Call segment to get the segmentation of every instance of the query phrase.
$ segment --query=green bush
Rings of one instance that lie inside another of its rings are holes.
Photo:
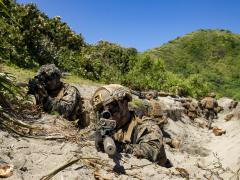
[[[206,89],[211,89],[211,91],[215,91],[221,96],[225,95],[226,92],[229,92],[226,94],[231,94],[230,97],[235,97],[235,95],[239,94],[240,84],[236,84],[232,91],[225,88],[229,82],[237,82],[240,76],[239,70],[240,66],[240,35],[236,34],[226,30],[200,30],[191,33],[171,41],[158,48],[153,49],[148,51],[144,53],[154,58],[161,58],[165,62],[166,70],[184,77],[184,79],[190,79],[186,82],[188,83],[187,88],[190,94],[193,94],[194,96],[198,96],[205,93]],[[192,84],[199,84],[195,79],[206,83],[208,87],[204,86],[198,86],[201,92],[193,91]],[[196,78],[194,74],[198,74]]]
[[[32,4],[20,5],[11,0],[2,0],[4,6],[0,3],[2,10],[0,13],[0,62],[3,63],[13,64],[25,68],[37,68],[41,65],[48,63],[55,63],[61,70],[71,72],[84,78],[107,83],[120,83],[137,90],[147,90],[151,89],[168,91],[186,96],[190,95],[196,97],[204,96],[209,91],[216,91],[220,97],[225,94],[231,97],[240,98],[240,84],[238,80],[240,76],[239,70],[240,66],[240,36],[224,30],[200,30],[175,39],[158,48],[152,49],[141,54],[134,48],[124,48],[117,44],[104,41],[100,41],[94,45],[90,45],[85,42],[81,34],[74,33],[66,23],[62,22],[60,17],[50,18],[39,10],[36,5]],[[10,9],[8,13],[3,13],[6,9]],[[228,82],[234,82],[231,86]]]
[[[139,56],[134,59],[132,59],[131,66],[129,71],[124,77],[122,81],[122,83],[134,89],[155,89],[159,90],[163,87],[163,83],[166,78],[166,72],[164,66],[163,61],[159,59],[152,59],[148,56]]]

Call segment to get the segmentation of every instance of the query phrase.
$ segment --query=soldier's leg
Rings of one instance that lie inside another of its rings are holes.
[[[211,127],[214,117],[214,111],[210,109],[209,111],[208,120],[208,129],[209,129],[213,128]]]
[[[204,116],[208,121],[209,117],[209,111],[210,110],[206,109],[204,111]]]

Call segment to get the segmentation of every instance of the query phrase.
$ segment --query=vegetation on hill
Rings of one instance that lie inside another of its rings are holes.
[[[0,13],[0,63],[17,66],[28,69],[36,69],[40,66],[47,63],[55,63],[61,70],[70,72],[82,78],[105,83],[120,83],[138,90],[156,89],[179,93],[183,95],[190,95],[196,97],[203,96],[211,90],[218,91],[220,95],[226,92],[228,96],[240,97],[237,92],[239,75],[237,70],[240,65],[238,61],[239,57],[238,53],[239,47],[239,36],[226,31],[208,30],[203,30],[192,33],[172,41],[160,47],[141,54],[134,48],[124,48],[117,44],[104,41],[100,41],[93,45],[86,43],[82,35],[72,31],[66,23],[62,22],[60,17],[49,18],[46,14],[42,13],[34,4],[30,4],[22,5],[10,0],[0,0],[4,3],[4,8],[0,7],[2,11]],[[2,13],[5,9],[9,9],[8,13]]]
[[[166,69],[183,77],[188,78],[193,76],[197,76],[207,83],[212,91],[216,91],[219,95],[223,95],[233,97],[240,99],[240,74],[239,70],[240,66],[240,35],[232,33],[226,30],[198,30],[198,31],[190,33],[182,37],[176,39],[165,44],[160,47],[150,50],[144,53],[148,55],[153,58],[161,58],[165,63]]]

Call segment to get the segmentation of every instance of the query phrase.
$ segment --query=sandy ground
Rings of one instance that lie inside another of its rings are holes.
[[[58,173],[51,179],[60,180],[94,179],[100,176],[103,179],[202,179],[240,179],[240,172],[236,173],[240,168],[240,120],[238,116],[238,111],[240,114],[240,105],[231,111],[227,108],[231,100],[227,99],[228,98],[219,100],[220,105],[224,105],[224,111],[219,114],[219,118],[214,121],[213,126],[225,129],[227,133],[220,136],[215,136],[212,131],[200,125],[207,122],[202,118],[192,121],[187,117],[183,115],[177,120],[168,119],[168,124],[163,128],[167,133],[180,141],[180,148],[172,148],[165,143],[166,154],[173,164],[172,168],[164,168],[152,163],[145,159],[140,160],[130,155],[122,154],[117,155],[115,159],[111,159],[105,154],[95,150],[92,134],[88,129],[80,131],[69,122],[56,115],[49,115],[45,114],[38,120],[34,123],[44,127],[47,134],[54,136],[62,136],[67,137],[67,140],[46,140],[18,137],[20,136],[1,130],[0,131],[0,159],[14,165],[13,175],[6,179],[13,180],[22,180],[39,179],[68,162],[77,158],[89,158],[87,159],[82,159]],[[78,86],[79,90],[88,101],[97,86]],[[166,108],[181,109],[181,105],[170,97],[160,98],[160,101],[165,102]],[[229,121],[225,121],[223,117],[232,112],[235,116]]]

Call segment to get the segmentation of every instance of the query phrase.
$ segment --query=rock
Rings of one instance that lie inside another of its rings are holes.
[[[207,127],[207,123],[205,118],[199,117],[194,120],[194,121],[198,126],[202,128],[206,128]]]
[[[234,114],[228,114],[223,118],[227,121],[230,121],[234,116]]]
[[[13,175],[13,170],[14,166],[10,164],[4,162],[0,162],[0,178],[5,178],[9,177]]]
[[[179,149],[180,145],[180,141],[177,139],[172,139],[171,144],[172,147],[178,149]]]
[[[235,107],[239,104],[238,103],[237,101],[231,101],[231,102],[228,108],[231,110],[232,109],[237,108]]]
[[[200,126],[198,127],[205,128],[207,127],[207,123],[203,122],[198,124]]]
[[[165,92],[161,91],[159,93],[158,91],[158,96],[162,97],[166,97],[170,95],[170,93]]]
[[[216,137],[217,136],[221,136],[222,134],[226,134],[226,130],[224,130],[220,128],[214,127],[212,130]]]
[[[178,167],[174,168],[178,171],[183,178],[189,179],[189,173],[186,169]]]
[[[164,143],[167,144],[172,148],[179,149],[180,145],[181,142],[179,142],[181,141],[175,138],[171,139],[171,138],[164,137]]]
[[[166,113],[167,117],[168,117],[175,121],[181,120],[182,116],[183,111],[184,113],[184,108],[182,107],[182,103],[177,101],[176,102],[174,98],[167,96],[169,97],[159,97],[158,100],[160,104],[162,110],[165,115]]]
[[[222,106],[219,106],[215,108],[215,111],[218,113],[222,112],[224,109]]]
[[[22,167],[18,170],[20,170],[24,172],[28,171],[28,168],[26,167]]]
[[[223,107],[224,112],[228,112],[232,110],[234,108],[236,108],[237,104],[237,102],[232,99],[225,97],[221,98],[218,100],[218,105],[222,107]]]
[[[155,100],[151,100],[153,101],[149,101],[150,105],[151,105],[151,109],[149,113],[150,116],[152,117],[159,118],[157,117],[162,117],[164,115],[160,102],[159,102]]]

